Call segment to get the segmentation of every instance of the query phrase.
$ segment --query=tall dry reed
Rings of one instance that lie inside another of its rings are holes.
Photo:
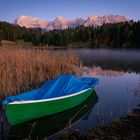
[[[17,94],[21,92],[26,91],[39,86],[45,81],[49,79],[51,79],[57,76],[61,73],[69,73],[74,74],[76,73],[76,69],[79,64],[79,59],[74,55],[68,55],[56,53],[50,53],[49,51],[33,50],[26,50],[15,48],[0,48],[0,100],[1,100],[7,96]]]

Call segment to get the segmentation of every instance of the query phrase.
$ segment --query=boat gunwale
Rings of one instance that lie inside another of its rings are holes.
[[[53,101],[61,99],[63,99],[75,96],[79,95],[89,90],[92,90],[94,88],[87,88],[89,89],[85,89],[81,91],[68,95],[58,97],[46,99],[36,100],[27,100],[25,101],[23,100],[11,102],[6,106],[11,105],[18,104],[22,104],[35,103],[44,102],[49,101]]]

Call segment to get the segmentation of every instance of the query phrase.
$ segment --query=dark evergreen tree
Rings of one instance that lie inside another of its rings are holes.
[[[81,42],[79,43],[91,42],[92,46],[90,47],[104,47],[125,48],[140,48],[140,22],[135,22],[131,21],[129,22],[118,23],[112,24],[104,24],[101,26],[95,27],[91,26],[89,27],[85,27],[82,25],[78,27],[65,29],[63,30],[58,29],[60,30],[45,31],[39,28],[36,29],[30,28],[21,27],[17,25],[11,24],[4,22],[0,22],[0,39],[3,40],[17,41],[20,40],[27,42],[31,42],[34,45],[39,45],[60,46],[68,46],[68,44],[72,43],[76,43]]]

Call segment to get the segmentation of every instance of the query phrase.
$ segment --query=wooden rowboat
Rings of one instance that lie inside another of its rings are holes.
[[[7,118],[11,125],[14,125],[25,122],[38,118],[45,116],[53,115],[54,114],[67,110],[74,107],[78,105],[88,98],[89,95],[93,93],[93,90],[91,89],[86,89],[88,90],[79,91],[81,92],[77,93],[66,96],[55,98],[43,100],[27,101],[21,101],[9,103],[6,107],[6,114]]]
[[[56,115],[52,115],[47,117],[40,118],[26,123],[17,125],[12,127],[11,128],[8,132],[8,136],[7,139],[28,139],[30,131],[31,131],[33,125],[35,124],[34,128],[31,135],[30,136],[31,139],[42,139],[46,137],[48,140],[51,136],[51,139],[53,139],[52,136],[57,133],[58,133],[64,129],[66,129],[70,127],[75,124],[81,120],[86,119],[90,116],[90,114],[94,108],[94,105],[98,102],[98,98],[94,90],[93,93],[83,102],[77,106],[66,111],[60,112],[62,113],[57,113]],[[6,132],[7,134],[7,131]]]
[[[20,95],[7,98],[3,103],[7,103],[5,107],[7,119],[11,125],[15,125],[39,118],[44,116],[48,116],[53,115],[60,112],[65,111],[74,107],[80,104],[86,100],[89,96],[89,95],[93,94],[93,90],[98,81],[97,79],[93,79],[90,83],[94,81],[96,83],[91,85],[93,86],[87,86],[89,82],[89,79],[86,79],[78,80],[74,77],[67,75],[62,75],[57,78],[54,83],[54,80],[49,82],[45,84],[45,88],[43,87]],[[44,93],[48,96],[51,92],[51,96],[53,96],[54,91],[56,91],[55,97],[48,98],[44,99],[38,99],[32,100],[37,96],[44,95]],[[80,87],[84,87],[83,90],[78,91],[78,92],[67,94],[65,92],[73,91],[77,91],[77,87],[83,89]],[[54,88],[48,88],[48,84],[50,87],[50,83],[53,83],[51,86]],[[75,89],[74,85],[75,87],[74,82],[78,85]],[[62,88],[59,87],[61,81],[62,84]],[[61,93],[62,94],[63,92],[63,96],[61,95],[62,96],[58,95]],[[85,87],[89,87],[87,88],[85,90]],[[27,101],[27,96],[29,98]],[[15,101],[11,101],[9,100],[14,100]],[[22,100],[22,99],[26,99],[26,100]],[[59,89],[58,91],[56,90]]]

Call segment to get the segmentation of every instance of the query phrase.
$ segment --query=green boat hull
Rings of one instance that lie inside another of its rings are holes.
[[[15,104],[10,104],[6,106],[6,115],[8,120],[11,125],[15,125],[29,121],[42,117],[47,116],[53,115],[60,112],[70,109],[78,105],[87,99],[89,96],[90,95],[94,93],[91,89],[84,92],[83,93],[68,97],[64,98],[51,100],[39,102]]]

